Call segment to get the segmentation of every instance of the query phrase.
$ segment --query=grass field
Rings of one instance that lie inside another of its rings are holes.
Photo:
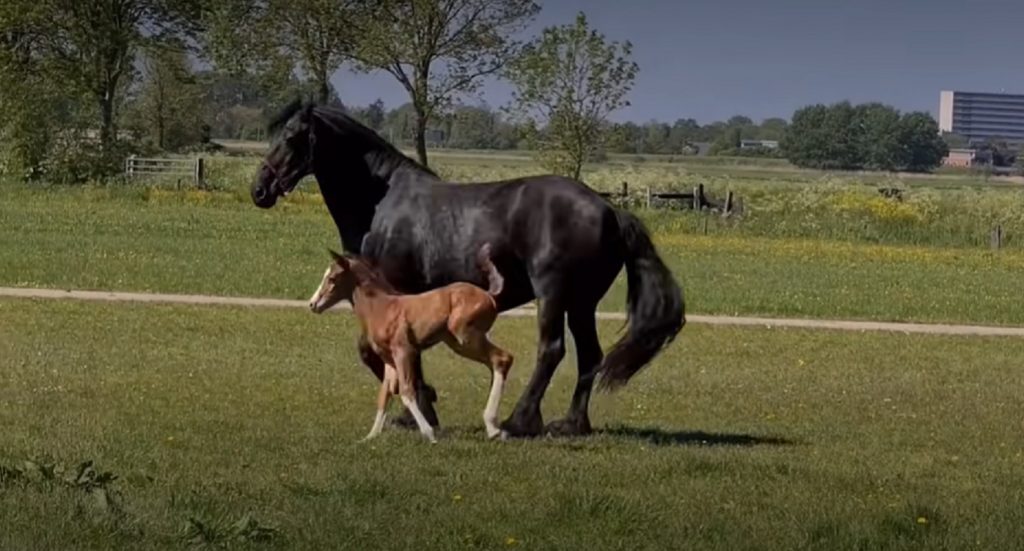
[[[693,326],[623,393],[597,396],[591,411],[597,434],[583,439],[485,442],[480,417],[489,382],[484,370],[441,350],[428,353],[425,369],[440,393],[439,413],[446,429],[437,447],[394,429],[369,446],[355,443],[371,426],[375,383],[356,358],[351,318],[272,309],[0,300],[0,549],[179,549],[191,546],[273,549],[966,549],[1012,549],[1024,546],[1024,434],[1019,411],[1024,340]],[[787,316],[1024,325],[1024,242],[1024,206],[1016,189],[918,189],[902,204],[879,199],[870,181],[826,180],[782,166],[612,164],[600,168],[610,187],[624,172],[648,181],[707,181],[742,191],[750,209],[742,220],[707,219],[677,212],[640,210],[664,258],[686,288],[689,313]],[[299,192],[269,212],[252,207],[240,180],[217,191],[175,190],[166,186],[0,187],[0,285],[304,298],[315,288],[337,234],[317,194]],[[493,337],[518,356],[502,411],[507,415],[533,369],[536,336],[533,319],[501,319]],[[545,400],[545,419],[559,417],[567,405],[575,372],[571,349]],[[453,161],[447,170],[477,180],[525,169],[522,160],[495,159],[491,166]],[[991,223],[1005,224],[1009,248],[994,253],[984,246]],[[620,278],[601,308],[621,311],[625,292]],[[213,173],[251,175],[251,166],[213,166]],[[602,343],[610,344],[620,323],[601,325]]]
[[[485,371],[440,350],[427,355],[426,370],[440,392],[439,412],[446,429],[438,446],[429,446],[413,433],[389,431],[371,445],[355,443],[371,425],[375,383],[355,360],[353,324],[347,315],[316,316],[300,311],[0,300],[0,508],[0,549],[181,549],[192,543],[274,549],[671,549],[1012,549],[1024,546],[1024,445],[1018,400],[1024,388],[1019,372],[1022,340],[691,327],[654,365],[619,394],[596,396],[592,413],[599,434],[587,439],[485,442],[480,417],[488,383]],[[518,356],[502,412],[506,415],[532,369],[534,333],[532,320],[502,319],[494,337]],[[548,420],[566,408],[574,370],[571,352],[545,400]],[[119,477],[110,483],[85,476],[74,484],[47,473],[50,463],[70,467],[87,460]],[[605,344],[618,324],[601,326]]]
[[[335,229],[316,195],[293,196],[271,211],[263,211],[228,194],[140,189],[90,188],[37,191],[8,186],[0,189],[0,225],[13,231],[0,232],[0,285],[191,293],[289,298],[306,298],[312,292],[327,261],[326,247],[336,245]],[[666,261],[685,285],[690,312],[713,314],[747,314],[910,321],[961,322],[1024,325],[1024,285],[1018,277],[1024,267],[1024,251],[904,246],[803,239],[776,239],[725,234],[704,235],[675,215],[645,214]],[[601,308],[621,311],[625,293],[621,279],[607,296]]]

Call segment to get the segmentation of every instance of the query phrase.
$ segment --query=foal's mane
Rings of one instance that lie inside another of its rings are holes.
[[[345,257],[349,262],[350,268],[359,286],[366,285],[373,287],[388,294],[398,294],[398,291],[385,279],[377,268],[370,262],[362,256],[346,254]]]
[[[320,105],[299,99],[294,99],[270,119],[268,126],[268,132],[272,136],[280,132],[291,119],[303,111],[308,111],[309,117],[315,117],[340,134],[356,135],[360,140],[368,143],[376,154],[377,163],[386,164],[393,169],[403,165],[410,165],[435,177],[439,177],[433,170],[419,163],[415,160],[407,156],[373,130],[363,124],[338,107]]]

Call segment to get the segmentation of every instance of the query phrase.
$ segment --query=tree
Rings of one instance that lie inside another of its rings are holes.
[[[186,35],[192,31],[196,15],[196,5],[187,1],[133,0],[94,0],[86,3],[67,0],[39,0],[47,16],[47,28],[42,31],[45,54],[53,58],[57,78],[63,78],[94,99],[99,113],[99,138],[103,149],[109,153],[117,137],[118,110],[124,101],[126,92],[135,78],[134,60],[141,47],[156,42],[170,34]]]
[[[925,112],[914,112],[903,114],[899,124],[899,133],[905,148],[905,156],[900,169],[913,172],[926,172],[934,169],[941,165],[944,158],[948,155],[949,149],[939,133],[938,124],[931,115]]]
[[[901,143],[901,116],[895,108],[879,103],[857,105],[854,124],[858,129],[860,157],[859,167],[874,170],[895,171],[905,165],[906,157],[905,150],[906,144]]]
[[[9,0],[0,4],[0,24],[4,40],[4,76],[11,78],[3,84],[2,95],[14,98],[5,107],[14,111],[3,124],[22,172],[37,176],[48,170],[55,180],[72,181],[102,175],[117,168],[119,112],[137,75],[134,63],[138,52],[144,47],[161,42],[171,35],[190,37],[197,17],[198,4],[190,0],[97,0],[89,2],[73,2],[69,0]],[[62,176],[54,177],[54,169],[64,171]]]
[[[701,141],[701,125],[695,120],[691,118],[687,119],[679,119],[674,122],[670,131],[669,140],[672,143],[673,153],[679,153],[688,145]]]
[[[792,121],[782,142],[781,146],[787,158],[794,164],[801,167],[816,168],[824,168],[827,161],[827,143],[830,138],[830,129],[826,127],[827,117],[830,107],[820,104],[799,108],[792,117]]]
[[[364,0],[222,0],[210,3],[211,7],[206,16],[205,50],[212,61],[226,71],[236,74],[243,72],[261,74],[276,70],[282,63],[299,70],[321,104],[340,103],[329,79],[352,54],[357,38],[357,30],[366,13]]]
[[[779,118],[770,118],[762,120],[757,138],[763,140],[770,140],[781,141],[784,137],[789,124],[785,119]]]
[[[940,165],[949,150],[939,133],[936,121],[926,113],[910,113],[902,115],[894,108],[876,103],[853,106],[847,101],[828,106],[822,105],[809,106],[797,110],[782,145],[787,158],[797,166],[815,168],[851,170],[863,168],[920,172],[931,170]]]
[[[709,152],[712,155],[737,155],[741,147],[742,135],[741,137],[742,129],[740,126],[731,126],[728,130],[712,143]]]
[[[366,19],[359,52],[360,67],[365,71],[382,70],[392,75],[408,92],[415,114],[413,130],[418,160],[427,165],[426,132],[429,121],[449,107],[457,95],[474,92],[479,86],[481,78],[498,72],[516,53],[519,45],[509,37],[524,27],[540,9],[532,0],[376,0],[370,17]]]
[[[1004,138],[993,137],[988,138],[977,147],[977,155],[983,162],[987,162],[996,167],[1008,167],[1013,166],[1016,162],[1017,150],[1011,147]]]
[[[581,11],[573,24],[546,28],[536,40],[527,46],[521,56],[509,64],[505,75],[515,87],[509,112],[521,120],[528,132],[528,138],[541,155],[541,159],[549,169],[579,179],[583,164],[602,146],[606,121],[609,114],[629,104],[626,98],[638,71],[638,65],[631,60],[631,43],[608,42],[604,35],[590,28],[585,15]]]
[[[656,154],[673,152],[669,141],[671,129],[667,124],[652,120],[644,125],[644,152],[654,153]]]
[[[153,48],[143,59],[143,83],[133,111],[142,130],[150,135],[155,145],[162,150],[175,150],[200,142],[201,128],[204,123],[202,109],[202,93],[196,76],[192,71],[184,48],[172,47]]]
[[[378,132],[382,128],[385,118],[386,112],[384,102],[378,98],[375,102],[371,103],[364,111],[364,123],[370,128]]]
[[[455,108],[452,115],[448,147],[463,149],[495,149],[496,129],[498,122],[496,115],[485,106],[473,106],[463,105]]]
[[[35,178],[41,175],[42,167],[51,149],[55,131],[61,121],[55,120],[59,105],[59,93],[46,77],[48,70],[47,61],[41,54],[41,33],[46,19],[41,8],[37,3],[24,0],[15,0],[0,5],[0,157],[0,174],[14,174],[21,178]]]

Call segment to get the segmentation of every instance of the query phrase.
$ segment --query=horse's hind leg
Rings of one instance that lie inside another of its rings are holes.
[[[536,368],[525,390],[521,396],[511,416],[502,423],[502,428],[512,436],[538,436],[544,429],[540,408],[541,401],[553,375],[558,365],[565,355],[564,329],[565,323],[565,309],[558,301],[542,299],[538,313],[539,329],[539,338]]]
[[[386,410],[391,395],[395,393],[395,388],[397,384],[397,373],[395,367],[385,364],[383,378],[379,391],[377,401],[377,411],[375,420],[370,431],[363,440],[370,440],[377,437],[382,431],[386,418]]]
[[[495,438],[504,435],[498,424],[498,411],[505,384],[514,359],[511,354],[492,343],[483,331],[475,329],[467,329],[465,336],[460,338],[450,337],[445,340],[448,346],[459,355],[484,364],[489,367],[492,375],[492,381],[487,403],[483,413],[483,418],[488,438]]]
[[[435,433],[433,428],[419,408],[417,397],[417,381],[414,366],[419,355],[417,351],[402,350],[395,354],[396,365],[398,373],[399,394],[403,403],[415,420],[420,431],[431,443],[436,443]]]
[[[487,346],[490,366],[492,371],[492,383],[487,403],[483,415],[488,438],[504,437],[508,435],[498,427],[498,414],[501,398],[503,394],[505,383],[514,360],[512,355],[508,352],[495,345],[483,337]]]
[[[439,426],[439,421],[433,406],[437,399],[436,391],[424,381],[422,374],[422,366],[419,358],[416,358],[414,366],[416,373],[418,401],[421,411],[430,424],[435,428]],[[384,381],[384,362],[373,350],[365,334],[359,335],[358,348],[361,360],[379,380]],[[416,422],[408,408],[405,408],[401,416],[393,420],[394,425],[403,428],[411,429],[417,427]]]
[[[603,356],[597,333],[595,312],[591,309],[573,309],[568,313],[568,324],[576,346],[578,369],[578,378],[568,412],[564,419],[554,421],[546,427],[546,431],[555,435],[563,436],[586,435],[592,430],[588,412],[591,393]]]

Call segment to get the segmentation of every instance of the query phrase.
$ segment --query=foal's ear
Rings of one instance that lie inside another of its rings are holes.
[[[335,262],[344,268],[349,268],[349,263],[347,258],[331,249],[328,249],[329,254],[330,254]]]

